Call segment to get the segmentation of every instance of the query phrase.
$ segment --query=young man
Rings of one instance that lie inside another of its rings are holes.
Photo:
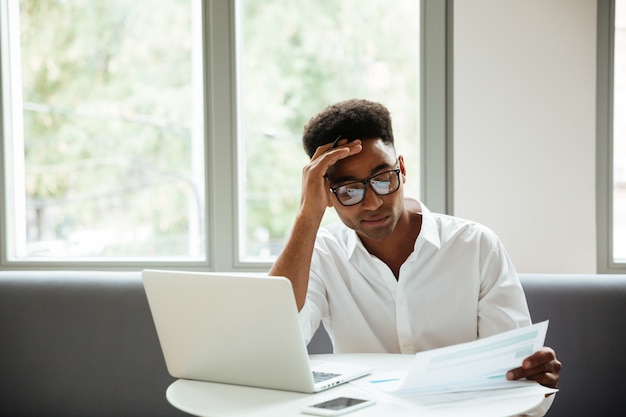
[[[308,342],[322,320],[332,340],[335,352],[365,352],[410,353],[466,342],[532,324],[523,291],[513,265],[500,241],[492,231],[477,223],[445,215],[431,213],[420,201],[405,199],[403,188],[407,176],[403,157],[395,152],[391,121],[388,110],[379,103],[352,99],[329,106],[309,121],[304,130],[303,145],[311,160],[304,168],[301,206],[286,246],[271,269],[270,274],[288,277],[292,283],[304,333]],[[509,372],[509,379],[529,378],[549,387],[557,387],[561,365],[552,349],[545,347],[523,361],[520,367]],[[321,228],[321,221],[327,207],[334,207],[342,222]]]

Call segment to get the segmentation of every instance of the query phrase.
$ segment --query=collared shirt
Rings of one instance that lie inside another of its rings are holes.
[[[390,269],[381,261],[367,252],[356,233],[340,222],[320,229],[317,236],[311,267],[307,298],[299,316],[307,344],[322,321],[331,339],[336,353],[412,353],[474,340],[532,324],[524,293],[514,267],[503,245],[493,231],[480,224],[454,217],[430,212],[421,202],[422,227],[411,254],[401,267],[397,281]],[[554,400],[555,394],[546,398],[535,408],[526,412],[525,416],[544,416]]]
[[[498,237],[489,229],[481,224],[446,215],[432,213],[421,203],[422,227],[411,254],[401,267],[397,281],[392,271],[382,261],[368,253],[355,232],[339,222],[320,229],[316,241],[312,262],[306,302],[300,313],[300,320],[307,344],[322,320],[337,353],[361,352],[376,353],[412,353],[474,340],[531,324],[530,316],[524,293],[513,265]]]

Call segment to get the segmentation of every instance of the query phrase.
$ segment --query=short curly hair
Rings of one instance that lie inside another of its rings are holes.
[[[333,142],[340,134],[342,138],[350,140],[372,138],[381,138],[384,143],[393,145],[394,141],[390,114],[387,108],[382,104],[362,99],[351,99],[328,106],[310,120],[305,126],[302,140],[305,151],[311,159],[318,147]]]

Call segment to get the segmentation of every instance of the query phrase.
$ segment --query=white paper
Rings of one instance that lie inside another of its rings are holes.
[[[528,381],[506,381],[506,372],[514,368],[521,366],[523,359],[540,349],[544,343],[548,325],[548,320],[533,325],[516,329],[486,338],[470,342],[417,353],[414,361],[409,371],[398,388],[398,392],[422,392],[426,393],[470,391],[487,389],[512,388],[516,385],[523,385]]]
[[[352,383],[375,397],[387,401],[394,401],[405,406],[428,409],[458,403],[482,402],[499,399],[553,393],[559,390],[542,386],[534,381],[526,380],[510,381],[506,379],[506,372],[521,365],[523,360],[541,348],[544,343],[548,325],[548,320],[531,326],[517,329],[475,341],[417,353],[410,370],[384,373],[375,373]]]

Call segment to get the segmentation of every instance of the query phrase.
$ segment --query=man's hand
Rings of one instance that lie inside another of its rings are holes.
[[[562,367],[561,362],[557,360],[556,355],[554,350],[548,347],[543,348],[523,360],[522,366],[511,370],[507,374],[507,379],[514,380],[524,378],[535,381],[542,385],[552,388],[558,388],[559,373]]]
[[[339,147],[332,149],[330,143],[317,149],[312,159],[303,169],[303,177],[301,206],[286,244],[270,270],[268,275],[288,277],[292,284],[298,310],[302,309],[306,300],[311,261],[316,235],[326,208],[331,205],[328,185],[326,177],[327,170],[338,161],[349,156],[356,154],[362,150],[361,141],[357,139],[351,142],[344,140],[339,140]]]
[[[329,198],[329,191],[325,176],[329,168],[340,160],[360,152],[363,148],[359,139],[349,142],[344,138],[339,143],[339,147],[331,149],[332,144],[321,146],[317,149],[311,160],[303,169],[302,177],[303,181],[302,186],[302,191],[301,210],[307,210],[310,208],[317,212],[323,213],[326,207],[330,205]]]

